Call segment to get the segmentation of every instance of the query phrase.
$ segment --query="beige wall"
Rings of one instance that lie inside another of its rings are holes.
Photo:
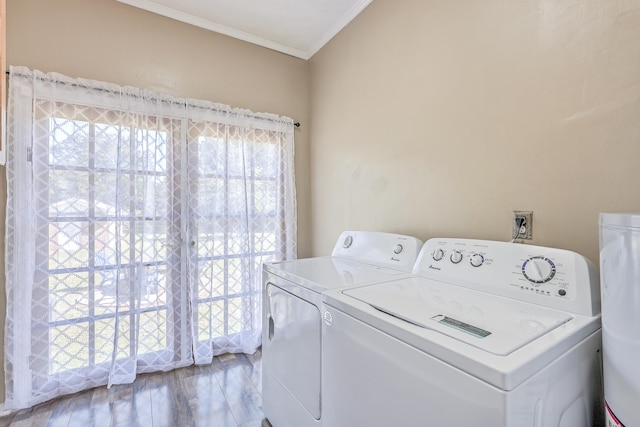
[[[303,124],[296,132],[296,173],[298,204],[298,251],[300,256],[309,256],[310,249],[309,142],[308,62],[127,6],[112,0],[7,0],[7,65],[22,65],[48,72],[53,71],[69,75],[147,88],[179,96],[215,101],[259,112],[268,112],[291,117]],[[4,279],[2,275],[0,306],[0,331],[4,332],[5,301]],[[4,180],[4,168],[1,168],[0,204],[3,212],[6,200],[6,184]],[[0,399],[4,400],[4,377],[0,374]],[[4,245],[1,245],[0,259],[4,260]],[[0,223],[5,224],[3,214]]]
[[[411,234],[423,239],[439,236],[510,240],[512,210],[533,210],[534,244],[571,249],[598,263],[598,212],[640,210],[640,41],[640,1],[598,0],[422,0],[377,0],[310,61],[312,200],[312,238],[314,254],[327,254],[339,232],[346,229],[371,229]]]

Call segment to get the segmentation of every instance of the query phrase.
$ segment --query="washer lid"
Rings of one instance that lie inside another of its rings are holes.
[[[330,289],[347,286],[392,280],[408,275],[408,273],[390,268],[381,267],[338,257],[328,256],[303,259],[282,262],[264,263],[264,270],[312,290],[320,292]]]
[[[369,305],[377,310],[422,328],[434,331],[498,356],[507,356],[522,347],[571,320],[572,316],[567,313],[515,300],[429,280],[423,280],[414,278],[361,287],[344,291],[344,294]]]
[[[640,229],[640,213],[600,213],[600,225],[634,229]]]

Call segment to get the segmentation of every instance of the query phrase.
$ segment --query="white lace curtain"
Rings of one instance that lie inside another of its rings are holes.
[[[6,408],[24,408],[60,395],[96,386],[133,382],[137,373],[168,370],[194,363],[209,363],[215,355],[227,352],[253,352],[261,343],[261,262],[295,258],[296,249],[296,217],[293,166],[293,120],[269,114],[260,114],[203,101],[180,99],[139,89],[33,71],[23,67],[10,68],[8,117],[6,267],[7,312],[5,342]]]

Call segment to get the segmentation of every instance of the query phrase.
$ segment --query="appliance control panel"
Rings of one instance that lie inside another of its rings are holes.
[[[423,244],[419,239],[411,236],[389,233],[370,231],[345,231],[339,236],[331,256],[346,258],[378,266],[388,267],[407,272],[411,272]]]
[[[522,244],[482,240],[450,238],[435,238],[427,241],[422,248],[413,270],[414,275],[452,284],[577,313],[593,316],[600,312],[599,276],[593,264],[581,255],[567,250]]]

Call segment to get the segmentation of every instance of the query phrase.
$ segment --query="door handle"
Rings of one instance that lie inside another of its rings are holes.
[[[274,331],[275,327],[273,317],[270,315],[269,314],[268,321],[268,336],[269,340],[273,340],[274,335]]]

